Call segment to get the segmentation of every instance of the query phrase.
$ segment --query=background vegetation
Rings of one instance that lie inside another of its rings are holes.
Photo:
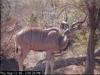
[[[1,13],[1,52],[1,56],[4,56],[8,58],[13,58],[14,56],[14,41],[13,36],[19,31],[23,28],[28,27],[38,27],[42,28],[55,27],[59,28],[60,23],[67,18],[68,21],[67,21],[69,25],[71,25],[75,22],[81,21],[84,20],[84,19],[87,14],[86,8],[83,4],[84,0],[2,0]],[[88,39],[89,33],[88,24],[87,20],[80,26],[79,30],[75,31],[74,38],[73,36],[74,41],[73,45],[66,53],[66,54],[60,57],[57,57],[57,61],[59,59],[65,59],[71,57],[75,57],[86,56],[88,41],[89,37]],[[30,54],[27,58],[25,63],[28,69],[29,68],[34,66],[32,65],[36,65],[36,64],[39,60],[44,58],[45,54],[41,53],[34,53],[35,54],[30,53]],[[96,45],[95,49],[100,49],[100,23],[96,31]],[[65,71],[65,73],[69,73],[65,70],[71,69],[68,67],[64,67],[57,70],[58,71],[61,73]],[[77,69],[80,68],[81,68],[83,73],[83,71],[82,66],[80,67],[78,65]],[[71,67],[73,68],[71,68],[73,71],[74,66]],[[99,0],[98,0],[97,0],[99,4],[100,2]],[[96,72],[99,73],[100,75],[100,72]],[[100,6],[97,7],[100,8]],[[74,70],[73,73],[75,73]],[[90,1],[92,0],[88,0]],[[30,60],[30,64],[29,62]],[[71,71],[70,73],[72,73]],[[78,73],[77,71],[76,73]],[[41,57],[40,55],[41,54]]]

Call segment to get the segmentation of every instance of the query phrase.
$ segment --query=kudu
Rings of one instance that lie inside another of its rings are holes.
[[[46,63],[45,74],[48,74],[50,72],[51,74],[53,73],[54,63],[54,57],[53,52],[57,51],[60,52],[64,50],[66,50],[66,48],[67,48],[70,41],[70,38],[72,37],[70,37],[73,30],[73,28],[67,28],[62,35],[59,30],[56,28],[41,29],[37,28],[27,28],[29,29],[24,29],[19,32],[15,35],[15,41],[16,53],[19,52],[18,48],[19,50],[20,48],[20,53],[17,57],[16,55],[17,58],[16,58],[19,64],[19,69],[20,71],[23,70],[23,62],[25,58],[29,52],[31,50],[40,52],[44,52],[45,50],[46,54]],[[49,69],[50,67],[50,70]]]

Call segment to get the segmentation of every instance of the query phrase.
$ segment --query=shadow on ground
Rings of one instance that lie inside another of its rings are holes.
[[[54,71],[55,70],[65,67],[72,65],[78,65],[76,66],[83,65],[84,65],[84,63],[86,59],[86,57],[79,57],[75,58],[62,59],[55,61]],[[47,64],[43,63],[44,59],[42,62],[42,59],[39,63],[38,62],[36,66],[31,69],[34,71],[42,71],[43,74],[45,70],[45,65]],[[99,67],[100,65],[100,59],[96,59],[96,62]]]
[[[72,65],[83,65],[84,60],[85,62],[86,57],[79,57],[75,58],[62,59],[55,61],[55,63],[54,70],[61,69],[59,68],[66,67]],[[0,71],[18,71],[18,64],[16,60],[14,59],[8,59],[4,58],[0,60]],[[36,66],[30,69],[25,69],[27,70],[38,71],[42,71],[42,73],[44,73],[45,67],[45,63],[42,61],[45,61],[45,59],[40,61],[36,64]],[[96,62],[100,67],[100,59],[97,59]]]
[[[0,71],[18,71],[19,67],[18,66],[18,62],[14,59],[13,58],[11,59],[2,58],[1,60],[0,58]]]

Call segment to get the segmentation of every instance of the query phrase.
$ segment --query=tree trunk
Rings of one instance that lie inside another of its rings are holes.
[[[90,29],[89,34],[89,39],[88,43],[87,54],[86,63],[85,74],[94,74],[95,60],[94,52],[95,48],[95,38],[94,40],[95,33],[95,29],[93,30],[94,29]]]

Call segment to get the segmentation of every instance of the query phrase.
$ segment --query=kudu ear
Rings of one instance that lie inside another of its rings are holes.
[[[73,25],[75,24],[74,22],[71,26],[71,30],[74,31],[78,29],[79,27],[78,26],[80,25]]]
[[[74,22],[71,26],[72,30],[82,29],[81,28],[81,26],[85,21],[87,17],[87,14],[84,19],[84,20],[76,22]]]
[[[60,28],[63,30],[65,30],[69,28],[69,26],[66,21],[62,21],[60,25]]]

